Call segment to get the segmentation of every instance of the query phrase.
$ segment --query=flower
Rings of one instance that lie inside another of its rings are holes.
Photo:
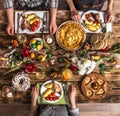
[[[27,47],[24,47],[22,52],[22,56],[25,57],[29,57],[30,55],[29,51]]]
[[[30,63],[26,66],[25,71],[28,72],[32,72],[36,70],[38,68],[32,63]]]
[[[77,66],[79,70],[78,73],[79,75],[90,74],[94,69],[96,65],[96,62],[93,60],[91,60],[84,58],[82,59],[79,61],[78,60]]]
[[[18,47],[18,41],[16,40],[12,40],[11,43],[13,47]]]

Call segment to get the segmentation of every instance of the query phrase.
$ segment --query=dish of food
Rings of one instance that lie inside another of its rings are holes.
[[[96,72],[92,73],[88,75],[83,79],[82,84],[82,91],[85,96],[91,99],[100,99],[104,97],[105,97],[105,95],[107,91],[108,87],[107,86],[107,82],[105,78],[105,77],[98,73],[94,73]]]
[[[59,28],[57,30],[56,35],[56,39],[59,45],[59,46],[68,51],[74,51],[79,49],[83,44],[86,38],[86,32],[85,34],[84,30],[80,24],[76,22],[72,21],[69,21],[65,22],[59,26]]]
[[[44,85],[41,86],[40,93],[44,100],[45,101],[49,103],[54,103],[59,101],[59,99],[60,101],[63,95],[63,90],[62,86],[59,82],[55,81],[53,83],[51,79],[50,81],[48,81],[42,84]]]
[[[2,89],[2,97],[11,98],[15,97],[14,96],[14,92],[12,87],[10,86],[3,86]]]
[[[30,42],[30,46],[32,50],[37,51],[41,50],[43,47],[43,42],[42,38],[33,38]]]
[[[98,50],[105,49],[108,45],[108,41],[107,40],[108,36],[107,32],[106,34],[99,34],[101,33],[97,34],[99,33],[92,35],[92,37],[90,39],[91,45],[92,43],[92,48],[90,49],[94,50]]]
[[[102,26],[102,22],[104,22],[104,20],[103,16],[100,12],[92,10],[91,10],[89,11],[88,11],[83,14],[81,20],[82,18],[81,22],[82,21],[83,26],[85,29],[86,30],[88,31],[86,32],[99,32],[100,31]]]
[[[38,14],[34,12],[34,13],[30,11],[26,12],[25,13],[21,15],[19,23],[21,30],[25,32],[25,33],[32,34],[40,30],[41,26],[42,26],[42,22],[41,18],[37,15]]]

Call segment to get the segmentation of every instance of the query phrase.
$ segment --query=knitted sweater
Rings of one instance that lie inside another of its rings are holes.
[[[48,10],[50,8],[57,8],[58,6],[58,0],[3,0],[4,8],[10,8],[14,6],[15,9],[20,10],[35,10],[33,9],[38,10]]]
[[[28,114],[30,115],[28,116],[78,116],[79,112],[79,110],[78,109],[72,110],[70,110],[70,108],[64,105],[65,106],[61,105],[63,106],[46,106],[46,107],[42,109],[43,108],[39,107],[38,112]]]

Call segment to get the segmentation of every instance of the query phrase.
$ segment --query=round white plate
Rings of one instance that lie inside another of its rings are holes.
[[[91,13],[95,13],[96,14],[97,12],[100,16],[101,23],[102,22],[104,22],[104,17],[102,12],[96,11],[94,10],[90,10],[86,12],[82,15],[81,19],[81,23],[84,24],[83,21],[84,20],[86,20],[85,15]],[[83,26],[84,30],[89,33],[96,33],[101,32],[101,27],[99,30],[95,32],[93,32],[85,28],[83,24]]]
[[[42,47],[43,49],[43,42],[42,38],[32,38],[31,40],[33,39],[41,41]],[[40,51],[35,48],[34,50],[31,46],[31,41],[30,43],[30,44],[29,44],[32,50],[35,51]]]
[[[62,86],[59,82],[55,81],[54,81],[58,86],[59,84],[59,86],[61,90],[61,94],[59,100],[53,101],[48,101],[44,98],[43,97],[44,101],[45,101],[49,103],[55,103],[61,100],[61,99],[63,95],[63,90]],[[47,88],[46,89],[45,85],[52,82],[52,80],[48,80],[50,81],[46,81],[45,84],[44,82],[40,89],[40,93],[41,95],[45,92]]]
[[[36,16],[40,17],[40,26],[39,27],[36,31],[32,32],[30,30],[26,29],[22,30],[21,25],[23,21],[23,17],[21,16],[19,21],[19,25],[20,27],[19,28],[25,33],[29,34],[33,34],[38,32],[42,26],[42,20],[41,19],[42,19],[38,14],[37,12],[27,11],[29,12],[25,12],[25,13],[21,15],[31,14],[34,13],[32,14],[36,14]]]

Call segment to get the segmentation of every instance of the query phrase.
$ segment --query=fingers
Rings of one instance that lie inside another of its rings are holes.
[[[54,26],[50,26],[50,33],[51,35],[55,34],[57,27],[56,25],[52,25]]]
[[[32,92],[34,92],[38,90],[38,88],[37,87],[33,87],[32,90]]]
[[[105,22],[109,23],[113,21],[115,18],[113,11],[107,11],[105,15]]]
[[[8,34],[10,35],[14,35],[14,28],[9,28],[9,27],[6,29]]]
[[[107,21],[107,23],[109,23],[113,21],[114,20],[114,16],[112,15],[110,15]]]
[[[79,22],[80,22],[80,15],[74,15],[73,17],[72,15],[72,20]]]
[[[79,22],[81,18],[80,17],[79,13],[76,11],[71,11],[71,16],[72,20]]]
[[[52,36],[55,32],[55,29],[54,28],[50,28],[50,33]]]
[[[76,91],[76,87],[73,85],[71,85],[72,90],[75,91]]]

